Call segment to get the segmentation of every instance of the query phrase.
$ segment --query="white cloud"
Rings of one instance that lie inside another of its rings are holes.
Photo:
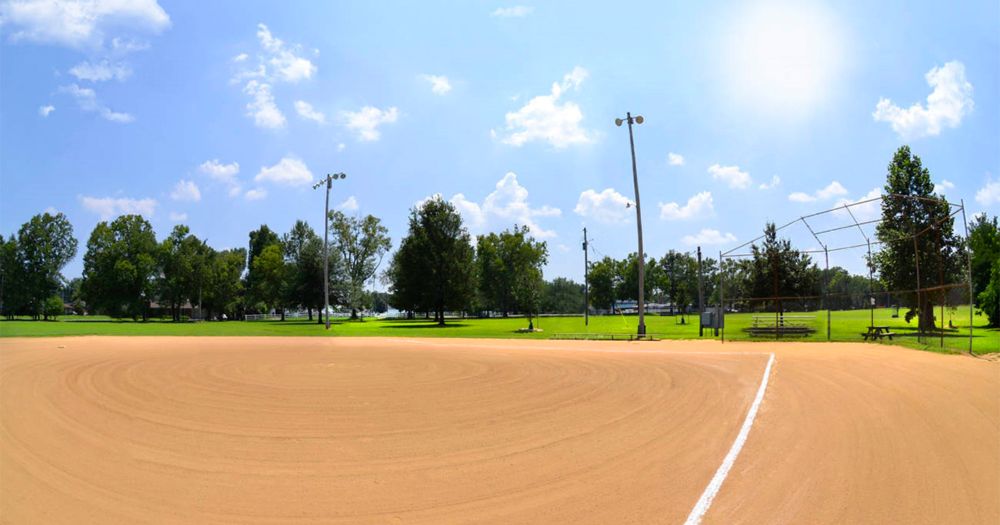
[[[864,221],[873,220],[881,216],[881,189],[876,187],[871,190],[866,194],[858,199],[854,200],[844,198],[837,200],[834,207],[842,207],[846,205],[850,206],[850,213],[859,221]],[[835,215],[846,217],[850,216],[844,209],[834,211]],[[861,202],[865,204],[856,204]]]
[[[948,190],[955,189],[955,184],[945,178],[940,184],[935,184],[934,193],[941,194]]]
[[[745,189],[749,187],[752,181],[748,173],[740,170],[738,166],[722,166],[718,164],[714,164],[708,168],[708,172],[711,174],[713,179],[724,181],[730,188],[737,189]]]
[[[254,201],[264,199],[267,195],[267,190],[260,188],[255,188],[247,191],[244,195],[245,199],[249,201]]]
[[[213,159],[203,163],[198,167],[199,171],[207,175],[214,180],[225,184],[228,188],[228,193],[230,197],[236,197],[242,192],[242,188],[236,176],[239,172],[240,168],[238,163],[234,162],[230,164],[223,164],[217,159]]]
[[[326,124],[326,118],[323,113],[315,110],[312,105],[304,101],[298,100],[294,104],[297,113],[303,118],[314,121],[320,124]]]
[[[578,66],[564,76],[562,82],[554,82],[549,95],[536,96],[516,112],[510,112],[505,115],[507,135],[501,139],[503,143],[515,146],[519,146],[532,141],[540,141],[547,142],[554,147],[561,148],[574,144],[590,143],[594,140],[593,134],[579,126],[584,118],[579,106],[572,102],[560,102],[560,98],[570,89],[577,90],[589,74],[586,69]]]
[[[385,110],[370,106],[365,106],[356,112],[346,111],[340,112],[345,125],[348,129],[357,133],[359,141],[378,141],[380,137],[379,125],[396,122],[399,114],[397,107],[390,107]]]
[[[309,60],[295,53],[300,50],[300,46],[288,46],[280,39],[273,36],[265,24],[259,22],[257,36],[266,56],[262,58],[265,65],[270,67],[271,75],[275,80],[295,83],[312,77],[318,68]]]
[[[1000,180],[996,180],[988,179],[984,187],[977,191],[975,198],[978,203],[984,206],[988,206],[992,204],[1000,204]]]
[[[685,158],[680,154],[669,152],[668,155],[668,161],[669,165],[674,166],[683,166],[685,162]]]
[[[452,87],[448,78],[442,75],[441,76],[437,75],[424,74],[419,77],[429,83],[430,83],[432,92],[438,95],[444,95],[451,91]]]
[[[529,191],[520,184],[515,173],[508,171],[496,184],[494,190],[480,203],[469,199],[462,193],[456,194],[450,199],[472,231],[482,231],[488,227],[508,228],[515,224],[527,227],[533,236],[540,239],[556,237],[555,231],[543,229],[536,219],[543,217],[556,217],[561,215],[561,210],[545,205],[535,208],[529,202]]]
[[[659,203],[660,213],[660,218],[666,220],[687,220],[712,216],[714,213],[713,198],[710,192],[706,191],[697,194],[688,199],[687,203],[682,206],[675,202],[665,203]]]
[[[722,233],[718,230],[705,228],[695,235],[686,235],[682,238],[682,242],[687,245],[692,246],[715,245],[735,242],[738,239],[731,233]]]
[[[112,122],[127,123],[134,121],[134,117],[127,113],[122,113],[113,111],[98,100],[94,90],[89,88],[82,88],[75,84],[59,87],[60,92],[69,94],[74,98],[79,108],[86,112],[94,112],[99,114],[103,118]]]
[[[246,53],[240,53],[232,58],[232,61],[236,63],[242,62],[246,61],[249,57],[250,56]]]
[[[592,189],[587,189],[581,193],[574,211],[579,215],[604,223],[622,223],[628,221],[632,214],[628,207],[631,201],[623,195],[611,188],[607,188],[599,193]]]
[[[24,40],[61,45],[73,48],[95,48],[103,45],[106,29],[126,27],[131,31],[141,30],[156,34],[170,26],[170,18],[155,0],[133,0],[127,1],[111,0],[66,1],[50,0],[24,0],[0,3],[0,18],[5,26],[17,28],[4,30],[13,41]]]
[[[46,117],[55,110],[55,106],[51,105],[40,106],[38,112],[40,116],[45,117]]]
[[[927,82],[933,89],[927,98],[926,106],[916,103],[904,110],[887,98],[880,98],[873,115],[874,120],[888,122],[900,138],[905,140],[939,135],[943,127],[958,128],[963,117],[973,111],[974,103],[972,98],[973,86],[966,80],[964,64],[953,60],[940,67],[933,67],[925,76]]]
[[[518,5],[504,8],[498,8],[491,13],[491,17],[510,18],[519,18],[524,17],[530,14],[534,11],[534,7]]]
[[[336,148],[338,152],[341,152],[345,150],[346,148],[346,144],[344,143],[338,143]]]
[[[138,214],[147,217],[153,217],[158,202],[151,198],[138,199],[106,197],[102,198],[87,196],[80,196],[79,199],[83,207],[87,210],[98,215],[101,220],[108,220],[119,215],[128,214]]]
[[[94,82],[100,82],[114,79],[122,82],[132,74],[131,68],[122,63],[113,64],[107,60],[99,62],[84,61],[76,65],[69,70],[69,73],[79,79]]]
[[[284,157],[275,165],[268,167],[263,167],[255,177],[255,182],[263,182],[265,181],[281,185],[294,186],[301,186],[310,184],[313,180],[313,175],[305,164],[299,159],[292,157]]]
[[[200,201],[201,195],[199,188],[195,182],[181,179],[175,186],[170,195],[173,200],[195,202]]]
[[[336,209],[349,212],[353,212],[359,210],[359,204],[355,196],[352,195],[336,206]]]
[[[187,213],[179,212],[169,212],[169,219],[174,222],[182,222],[187,221],[188,217]]]
[[[252,101],[246,105],[247,115],[254,118],[255,125],[262,128],[275,129],[279,129],[284,127],[286,123],[286,118],[276,105],[272,94],[270,85],[265,83],[261,83],[256,80],[249,80],[245,86],[243,92],[253,97]]]
[[[827,200],[839,196],[847,195],[848,191],[837,181],[832,181],[829,185],[818,190],[812,195],[801,192],[793,192],[788,197],[788,201],[803,203],[813,202],[821,200]]]
[[[770,181],[770,182],[760,184],[759,187],[760,190],[769,190],[775,188],[781,184],[781,180],[779,176],[774,175]]]

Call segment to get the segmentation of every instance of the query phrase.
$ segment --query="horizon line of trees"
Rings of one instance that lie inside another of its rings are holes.
[[[67,282],[60,271],[77,253],[78,243],[64,213],[41,213],[22,225],[16,234],[0,238],[0,312],[9,319],[17,314],[43,320],[62,314],[66,297],[78,310],[148,320],[154,303],[178,322],[186,304],[197,305],[201,318],[238,317],[255,312],[284,312],[304,308],[310,316],[323,308],[323,240],[305,221],[298,221],[282,236],[263,225],[249,233],[248,248],[216,250],[190,232],[188,226],[178,224],[164,240],[158,242],[150,223],[140,215],[125,215],[97,224],[87,240],[83,276]],[[932,290],[934,284],[961,283],[971,272],[972,291],[979,313],[987,317],[991,326],[1000,326],[1000,229],[997,217],[973,216],[965,240],[954,233],[954,217],[949,206],[937,199],[929,171],[906,145],[897,150],[888,166],[884,194],[908,197],[882,199],[882,217],[874,233],[882,248],[867,263],[874,278],[851,274],[843,268],[820,269],[811,258],[780,238],[774,224],[766,224],[761,242],[752,244],[750,259],[702,260],[704,305],[719,304],[722,281],[726,299],[762,299],[761,308],[781,311],[797,303],[773,299],[823,296],[825,309],[865,308],[874,293],[896,292],[901,306],[907,307],[906,321],[917,318],[920,329],[934,329],[934,306],[953,302],[946,289]],[[444,325],[446,311],[481,316],[524,314],[533,328],[533,317],[541,313],[582,313],[584,286],[564,277],[546,281],[542,272],[549,256],[546,242],[533,239],[527,226],[471,237],[454,205],[437,196],[411,208],[408,230],[381,277],[389,292],[365,291],[393,246],[387,229],[376,216],[349,217],[338,211],[330,212],[330,303],[357,314],[364,309],[393,307],[414,317],[419,313]],[[672,303],[682,314],[698,301],[698,266],[692,254],[670,250],[660,259],[648,258],[644,293],[650,302]],[[638,298],[637,253],[620,260],[605,256],[589,267],[590,307],[612,312],[616,301]]]

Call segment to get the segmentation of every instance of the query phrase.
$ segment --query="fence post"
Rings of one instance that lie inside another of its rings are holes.
[[[822,297],[823,306],[825,307],[827,315],[827,337],[828,341],[831,341],[831,316],[830,307],[828,303],[829,284],[830,280],[829,267],[829,260],[828,249],[826,245],[824,245],[826,272],[826,281],[824,285],[824,293]]]

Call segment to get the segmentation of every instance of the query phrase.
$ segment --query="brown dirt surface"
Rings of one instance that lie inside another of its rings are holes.
[[[672,341],[655,343],[345,338],[237,338],[84,337],[0,340],[0,523],[60,523],[683,523],[735,440],[760,383],[770,351],[776,356],[765,395],[748,438],[703,523],[1000,523],[1000,364],[963,356],[941,355],[880,345],[842,344],[763,344]]]

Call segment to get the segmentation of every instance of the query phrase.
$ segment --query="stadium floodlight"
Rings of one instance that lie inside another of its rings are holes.
[[[637,335],[643,338],[646,334],[646,329],[644,321],[644,257],[640,202],[633,132],[633,124],[642,124],[645,119],[641,116],[633,116],[627,111],[626,119],[616,118],[614,123],[620,128],[623,122],[627,122],[629,133],[634,188],[637,223],[638,249],[637,255],[638,261],[638,299],[637,303],[638,311],[638,322]]]
[[[325,185],[326,191],[324,221],[324,304],[325,326],[328,331],[331,325],[330,321],[329,290],[329,258],[328,237],[329,227],[328,223],[329,219],[329,196],[333,180],[346,179],[347,175],[341,172],[341,173],[328,174],[313,185],[313,189],[318,189]]]

